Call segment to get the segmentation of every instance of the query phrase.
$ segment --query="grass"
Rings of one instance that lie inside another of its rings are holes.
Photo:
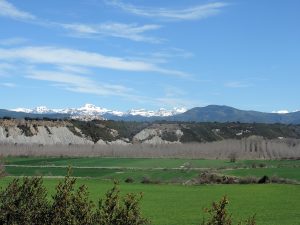
[[[79,166],[100,167],[113,167],[136,168],[178,168],[186,163],[190,163],[192,167],[199,168],[209,168],[224,167],[229,165],[229,161],[221,160],[204,160],[182,159],[160,159],[126,158],[105,158],[95,157],[91,158],[85,157],[74,158],[54,157],[9,157],[5,159],[5,164],[26,165],[54,165],[58,166],[65,165]]]
[[[139,182],[143,177],[147,177],[153,180],[168,182],[176,181],[183,181],[195,177],[199,174],[201,169],[218,170],[219,173],[236,176],[252,176],[261,177],[265,175],[270,176],[277,176],[283,178],[291,179],[300,181],[300,160],[240,160],[234,163],[224,160],[199,160],[177,159],[165,159],[121,158],[111,158],[89,157],[76,158],[54,157],[9,157],[4,159],[7,166],[6,170],[9,175],[18,176],[31,176],[35,175],[54,176],[64,176],[66,169],[61,167],[73,166],[74,176],[79,177],[88,177],[106,179],[118,179],[122,181],[131,176],[135,181]],[[10,165],[17,165],[18,167],[8,166]],[[190,171],[188,168],[195,169]],[[182,168],[185,164],[186,166]]]
[[[88,186],[91,200],[95,201],[104,196],[104,193],[112,187],[112,182],[107,179],[119,179],[122,193],[132,192],[136,193],[143,192],[142,209],[145,216],[151,219],[153,225],[199,225],[203,217],[203,209],[210,206],[212,202],[218,200],[226,194],[230,200],[229,209],[235,219],[245,218],[257,213],[257,225],[294,225],[299,224],[300,212],[300,190],[299,185],[277,185],[273,184],[259,185],[214,185],[186,186],[175,184],[141,184],[142,177],[147,177],[153,180],[170,182],[190,179],[198,175],[200,169],[208,169],[229,175],[240,176],[253,176],[262,177],[262,175],[283,177],[300,181],[300,160],[272,160],[268,161],[256,160],[240,160],[232,164],[227,160],[198,160],[176,159],[142,159],[120,158],[102,158],[98,157],[92,158],[34,157],[9,157],[4,159],[6,165],[18,165],[6,167],[6,173],[15,176],[32,176],[37,175],[52,176],[52,178],[44,178],[44,183],[51,197],[59,180],[56,176],[64,176],[68,165],[73,166],[73,175],[78,177],[78,185],[84,184]],[[0,179],[0,186],[5,187],[13,178],[8,177]],[[128,177],[132,177],[136,183],[130,184],[122,182]],[[184,169],[180,166],[188,164],[193,170]]]
[[[143,214],[151,219],[153,225],[193,225],[200,224],[203,216],[203,208],[210,207],[212,201],[219,200],[222,196],[227,195],[230,201],[229,209],[235,219],[244,218],[256,213],[258,225],[292,225],[299,224],[300,212],[300,188],[296,185],[209,185],[197,186],[165,185],[126,184],[124,183],[120,185],[122,193],[134,192],[135,193],[144,192],[144,197],[141,203]],[[94,201],[104,196],[105,192],[112,187],[112,182],[95,179],[78,179],[78,185],[84,184],[88,186],[90,194],[90,198]],[[49,197],[53,194],[59,179],[50,178],[52,179],[44,178],[44,183],[49,193]],[[13,179],[9,177],[0,179],[0,186],[4,187]]]
[[[300,167],[300,160],[240,160],[234,163],[230,162],[227,160],[186,159],[175,159],[155,158],[151,159],[147,158],[112,158],[90,157],[76,157],[72,158],[62,157],[8,157],[4,159],[6,164],[25,165],[54,165],[59,166],[64,165],[98,167],[105,167],[144,168],[178,168],[184,164],[189,163],[191,167],[196,168],[217,168],[246,167],[250,167],[254,166],[258,167],[261,165],[268,167]]]
[[[198,171],[169,170],[168,169],[160,170],[146,169],[148,170],[123,169],[114,169],[92,168],[73,168],[73,176],[78,177],[85,177],[107,179],[116,179],[122,181],[129,177],[133,178],[136,182],[140,182],[144,177],[150,178],[151,180],[171,182],[176,181],[187,180],[198,175]],[[66,168],[60,167],[43,167],[39,168],[33,167],[24,167],[6,167],[6,172],[8,175],[19,176],[66,176]]]
[[[284,178],[296,180],[300,181],[300,168],[287,168],[284,167],[280,168],[259,168],[251,169],[253,168],[248,169],[244,169],[228,170],[221,172],[228,175],[238,176],[241,177],[250,176],[261,177],[265,175],[269,177],[275,176]]]

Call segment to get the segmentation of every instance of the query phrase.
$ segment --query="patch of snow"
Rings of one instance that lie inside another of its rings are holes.
[[[188,110],[185,108],[175,108],[168,110],[169,109],[160,108],[160,109],[156,111],[152,110],[140,109],[133,109],[129,110],[126,112],[117,111],[99,107],[92,104],[85,104],[84,106],[77,108],[55,109],[49,109],[45,106],[40,106],[33,109],[21,108],[12,109],[12,111],[29,113],[42,114],[52,114],[56,113],[65,114],[69,114],[74,118],[80,118],[84,116],[102,116],[105,114],[109,114],[121,117],[123,116],[127,116],[129,115],[133,116],[154,117],[152,116],[162,117],[171,116],[186,112]]]
[[[273,111],[272,113],[282,114],[286,114],[290,112],[287,110],[279,110],[277,111]]]

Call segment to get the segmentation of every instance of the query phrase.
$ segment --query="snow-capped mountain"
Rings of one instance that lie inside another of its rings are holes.
[[[128,111],[125,115],[140,116],[149,117],[155,117],[153,116],[163,117],[176,115],[188,111],[184,108],[174,108],[170,110],[169,110],[162,108],[156,111],[148,111],[144,109],[133,109]]]
[[[133,109],[129,110],[126,112],[117,111],[99,107],[92,104],[85,104],[85,105],[79,108],[54,109],[48,109],[47,107],[43,106],[37,107],[33,109],[22,108],[12,109],[12,111],[29,113],[38,114],[52,114],[56,113],[63,114],[68,114],[73,118],[79,118],[80,116],[84,117],[88,116],[92,117],[95,116],[102,116],[106,114],[108,114],[121,117],[126,116],[134,116],[153,117],[157,116],[158,117],[162,117],[171,116],[186,112],[188,110],[184,108],[174,108],[170,110],[169,110],[162,108],[156,111],[147,110],[143,109]]]

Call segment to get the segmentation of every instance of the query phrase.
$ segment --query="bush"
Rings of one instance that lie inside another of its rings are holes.
[[[68,173],[63,182],[60,182],[56,188],[56,193],[53,197],[53,202],[50,208],[49,224],[63,224],[67,225],[80,224],[91,225],[95,224],[94,219],[93,211],[94,205],[91,201],[88,200],[88,194],[86,186],[80,186],[76,191],[74,185],[75,187],[76,180],[75,178],[71,178]]]
[[[203,218],[201,225],[233,225],[232,219],[232,215],[228,213],[226,207],[229,203],[229,202],[226,196],[225,196],[218,202],[214,202],[212,203],[212,207],[209,209],[205,209],[205,212],[209,214],[209,215],[208,219]],[[255,216],[253,216],[248,218],[244,221],[246,225],[256,225],[256,223]],[[242,225],[243,223],[241,220],[238,224],[238,225]]]
[[[258,178],[257,178],[253,176],[246,176],[248,177],[243,177],[239,178],[239,184],[253,184],[258,182]]]
[[[264,176],[258,180],[259,185],[260,184],[269,183],[270,181],[269,177],[265,175],[266,176]]]
[[[96,224],[107,225],[145,225],[150,223],[148,219],[143,218],[140,211],[139,202],[142,197],[142,193],[138,196],[131,193],[127,194],[124,198],[120,198],[120,191],[116,184],[111,190],[106,193],[106,198],[99,201],[99,206],[97,210],[95,218],[96,218]]]
[[[221,175],[219,175],[219,174],[207,171],[203,171],[205,172],[200,173],[198,177],[194,178],[191,182],[194,184],[233,184],[238,183],[238,178],[229,176]]]
[[[47,224],[47,215],[49,211],[49,204],[46,198],[47,193],[45,188],[43,184],[42,178],[24,178],[21,183],[21,179],[14,179],[8,186],[5,190],[1,190],[0,197],[0,224],[12,224],[16,225],[21,224]]]
[[[135,180],[131,177],[129,177],[125,179],[125,183],[133,183],[134,181]]]
[[[124,197],[120,197],[119,190],[117,184],[109,191],[108,191],[104,200],[100,200],[97,209],[93,203],[89,199],[89,195],[87,187],[83,185],[76,189],[76,179],[70,177],[70,172],[64,180],[60,182],[56,188],[56,192],[52,197],[52,201],[47,201],[47,192],[43,184],[43,178],[33,178],[15,179],[8,185],[6,189],[0,191],[0,224],[21,225],[19,224],[42,225],[131,225],[144,225],[149,224],[148,220],[142,217],[139,205],[142,195],[128,194]]]
[[[144,184],[159,184],[163,182],[160,180],[152,179],[149,177],[146,176],[142,177],[141,183]]]

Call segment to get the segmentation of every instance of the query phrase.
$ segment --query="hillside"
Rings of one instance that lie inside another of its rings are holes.
[[[240,139],[255,136],[259,136],[268,139],[281,139],[285,138],[300,139],[300,125],[267,124],[253,123],[209,123],[179,122],[181,123],[164,121],[158,122],[133,122],[115,121],[99,120],[89,121],[67,120],[0,120],[0,137],[2,142],[16,142],[21,141],[28,142],[32,141],[37,142],[51,138],[53,143],[56,141],[63,144],[68,144],[68,139],[72,144],[76,140],[82,140],[82,143],[91,142],[95,143],[102,142],[112,142],[117,141],[127,143],[178,143],[201,142],[199,143],[211,142],[229,139]],[[61,139],[67,135],[71,136],[69,138]],[[70,140],[72,135],[74,140]]]
[[[271,113],[266,113],[262,112],[241,110],[231,107],[225,106],[211,105],[206,107],[197,107],[189,110],[181,114],[170,117],[170,120],[175,121],[184,121],[207,122],[230,122],[253,123],[274,123],[295,124],[300,124],[300,112],[289,113],[285,114]]]
[[[217,123],[159,122],[132,122],[97,120],[93,121],[63,120],[0,120],[0,154],[5,155],[36,155],[55,156],[59,155],[78,156],[84,155],[89,156],[150,157],[208,158],[227,158],[233,156],[246,159],[253,159],[296,158],[300,157],[300,125],[267,124],[247,123]]]

